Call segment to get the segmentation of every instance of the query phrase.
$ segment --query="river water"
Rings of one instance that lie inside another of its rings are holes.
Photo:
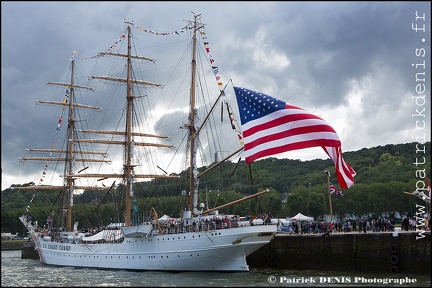
[[[282,270],[270,268],[262,269],[253,269],[249,272],[230,273],[212,272],[142,272],[119,270],[107,270],[80,268],[59,267],[43,265],[39,260],[29,259],[21,259],[21,250],[1,251],[1,287],[8,287],[74,287],[211,287],[285,287],[289,286],[306,287],[320,286],[361,287],[367,286],[374,287],[380,286],[391,287],[431,287],[431,275],[406,275],[398,274],[378,275],[341,272],[317,271]]]

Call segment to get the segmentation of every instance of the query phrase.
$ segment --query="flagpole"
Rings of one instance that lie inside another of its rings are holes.
[[[328,180],[327,182],[328,186],[329,198],[330,214],[330,223],[332,223],[332,203],[331,199],[330,182],[330,172],[327,170],[323,171],[327,174],[327,180]]]

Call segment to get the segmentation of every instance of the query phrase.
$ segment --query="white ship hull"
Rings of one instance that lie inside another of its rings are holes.
[[[54,242],[49,239],[34,234],[34,238],[41,263],[51,265],[111,269],[181,271],[250,271],[246,261],[246,257],[264,245],[270,242],[276,232],[276,225],[259,225],[198,232],[194,232],[143,237],[125,238],[123,242],[119,243],[88,244],[82,243],[66,243]]]

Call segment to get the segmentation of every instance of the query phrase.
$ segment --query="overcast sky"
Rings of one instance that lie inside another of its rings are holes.
[[[215,58],[222,76],[233,79],[235,85],[260,91],[305,109],[320,116],[333,126],[341,139],[343,152],[389,144],[430,141],[431,85],[430,65],[431,5],[429,1],[417,2],[408,1],[386,2],[135,2],[15,2],[1,1],[1,147],[2,191],[12,184],[22,184],[32,181],[36,183],[40,174],[33,177],[26,175],[17,158],[24,156],[26,148],[35,147],[37,136],[30,130],[39,125],[34,101],[44,99],[45,83],[49,81],[59,81],[58,76],[65,68],[71,52],[76,49],[83,52],[92,51],[96,42],[105,43],[115,35],[125,18],[153,31],[170,32],[185,26],[184,20],[191,19],[191,11],[202,15],[202,21],[207,24],[205,31],[211,42],[212,54]],[[327,155],[320,148],[297,153],[287,153],[284,157],[303,160],[326,159]],[[427,122],[427,127],[415,126],[418,120]]]

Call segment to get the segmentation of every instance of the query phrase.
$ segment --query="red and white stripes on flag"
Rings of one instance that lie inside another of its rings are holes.
[[[246,164],[250,163],[257,159],[268,156],[284,152],[295,150],[321,146],[333,161],[335,165],[337,178],[341,188],[349,188],[354,182],[355,171],[345,162],[342,155],[341,142],[335,130],[321,118],[308,112],[303,109],[259,92],[239,87],[234,87],[240,114],[244,144],[244,148]]]
[[[326,146],[327,147],[322,147],[332,160],[334,162],[336,170],[336,175],[341,188],[344,189],[348,188],[354,184],[354,177],[356,173],[351,166],[346,163],[343,158],[341,146],[334,147],[330,147]]]

